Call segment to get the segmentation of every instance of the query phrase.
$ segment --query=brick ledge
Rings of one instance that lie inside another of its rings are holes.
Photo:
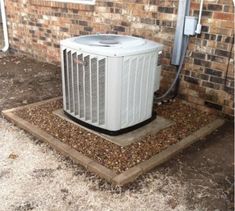
[[[66,3],[53,1],[47,0],[29,0],[30,4],[32,5],[44,7],[58,8],[75,9],[81,11],[94,11],[95,7],[94,5],[87,5],[76,3]]]

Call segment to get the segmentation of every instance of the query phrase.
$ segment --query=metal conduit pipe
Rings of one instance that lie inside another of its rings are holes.
[[[184,60],[187,49],[189,37],[187,36],[185,40],[184,41],[184,46],[182,54],[182,60],[181,58],[180,63],[178,67],[177,68],[177,72],[175,77],[171,85],[165,93],[161,96],[156,98],[158,100],[160,100],[166,98],[175,86],[176,86],[179,79],[180,74],[183,67]],[[173,94],[175,95],[171,98],[175,98],[176,97],[176,93]],[[178,87],[175,88],[178,89]]]
[[[0,49],[0,51],[5,52],[9,49],[9,42],[7,29],[7,25],[6,16],[5,7],[4,0],[0,0],[0,7],[2,8],[0,8],[2,20],[3,28],[3,29],[4,45],[2,49]]]
[[[196,17],[191,17],[189,16],[190,6],[190,0],[179,0],[177,22],[174,43],[174,45],[172,53],[171,64],[176,66],[176,75],[172,83],[166,92],[161,96],[156,98],[156,101],[159,102],[164,101],[172,91],[173,89],[173,97],[170,98],[175,98],[178,93],[180,74],[182,70],[185,57],[190,35],[200,34],[201,32],[201,19],[203,7],[203,0],[201,0],[198,21]]]
[[[178,89],[177,85],[175,88],[175,86],[179,81],[179,79],[180,73],[182,69],[188,42],[189,37],[184,35],[185,19],[185,17],[189,15],[190,5],[190,0],[179,0],[178,11],[177,21],[176,28],[174,43],[174,45],[172,53],[171,64],[176,66],[177,72],[175,77],[171,85],[165,93],[161,96],[156,98],[157,101],[164,100],[171,92],[173,88]],[[174,91],[177,92],[177,90]],[[173,94],[176,95],[176,93]]]

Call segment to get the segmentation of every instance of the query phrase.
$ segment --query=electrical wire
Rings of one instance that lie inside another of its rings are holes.
[[[234,45],[234,34],[233,36],[232,45],[230,51],[228,59],[228,64],[227,65],[225,77],[224,84],[224,88],[228,88],[227,87],[228,73],[230,64],[231,56],[232,58],[232,53]]]
[[[175,77],[171,85],[167,91],[161,96],[156,98],[157,101],[161,100],[167,97],[168,95],[174,87],[178,80],[184,63],[184,59],[186,54],[187,49],[189,40],[189,38],[187,35],[185,41],[184,39],[185,44],[183,49],[182,52],[181,56],[180,65],[179,64],[178,69]]]

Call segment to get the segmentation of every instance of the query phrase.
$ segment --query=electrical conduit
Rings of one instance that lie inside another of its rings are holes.
[[[179,66],[178,66],[176,75],[171,85],[165,93],[161,96],[156,98],[157,101],[161,100],[167,97],[176,84],[179,78],[181,71],[183,67],[184,60],[186,53],[189,39],[188,35],[184,41],[185,43],[184,47],[182,51],[182,55]]]
[[[175,86],[175,91],[177,92],[179,80],[180,74],[182,70],[185,57],[189,40],[189,35],[184,35],[185,18],[188,14],[189,16],[190,4],[190,0],[179,0],[178,16],[177,21],[176,31],[172,59],[172,64],[176,66],[177,68],[177,72],[175,77],[172,83],[167,91],[161,96],[156,98],[156,99],[160,104],[161,102],[159,101],[163,100],[164,101],[174,88]],[[201,33],[201,19],[203,7],[203,4],[204,0],[201,0],[200,7],[198,22],[195,31],[196,35]],[[175,93],[173,98],[176,97],[177,93],[176,93]]]
[[[202,29],[201,22],[202,12],[203,8],[203,4],[204,0],[201,0],[199,13],[198,22],[196,29],[195,33],[196,32],[198,34],[202,33],[201,32],[201,27]]]
[[[7,25],[6,16],[5,7],[4,0],[0,0],[1,13],[3,28],[4,44],[3,48],[1,49],[0,50],[1,51],[6,52],[9,48],[9,42],[7,29]]]

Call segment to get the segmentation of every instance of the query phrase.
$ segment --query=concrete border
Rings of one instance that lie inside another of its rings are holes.
[[[41,101],[33,103],[32,103],[25,105],[19,106],[15,108],[4,110],[3,109],[2,114],[4,114],[4,112],[8,112],[7,113],[11,112],[15,112],[19,110],[20,110],[34,106],[38,106],[51,102],[58,100],[62,100],[62,96],[58,96],[60,97],[57,97]]]
[[[3,117],[17,126],[33,135],[35,137],[47,143],[53,147],[58,151],[64,155],[69,157],[77,163],[83,166],[88,170],[96,174],[100,177],[105,179],[115,185],[123,186],[133,181],[141,175],[149,171],[155,167],[165,162],[183,150],[220,127],[225,123],[225,119],[217,119],[211,123],[198,130],[189,136],[177,143],[168,147],[168,148],[157,154],[148,160],[144,161],[129,169],[120,174],[117,174],[113,171],[86,156],[72,148],[66,144],[55,138],[44,131],[35,126],[14,114],[14,112],[24,108],[41,105],[45,103],[53,101],[62,98],[54,98],[52,99],[28,105],[19,107],[12,109],[2,111]]]

